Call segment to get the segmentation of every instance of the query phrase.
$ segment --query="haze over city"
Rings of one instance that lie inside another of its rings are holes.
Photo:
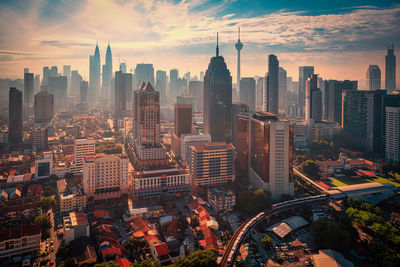
[[[109,40],[113,49],[114,65],[125,62],[130,70],[138,63],[153,63],[156,69],[169,69],[174,67],[186,72],[198,73],[204,70],[215,46],[216,32],[220,32],[220,47],[228,65],[232,68],[235,64],[235,49],[233,45],[237,37],[237,27],[241,26],[242,34],[241,40],[246,45],[242,52],[242,76],[265,75],[268,55],[272,53],[277,55],[290,76],[296,77],[298,65],[315,65],[320,75],[328,79],[358,79],[362,88],[365,83],[365,72],[368,64],[378,64],[383,70],[385,48],[391,44],[398,45],[400,41],[400,31],[398,25],[400,17],[400,7],[397,1],[342,1],[333,3],[324,1],[309,1],[302,3],[295,1],[279,1],[275,3],[267,1],[126,1],[88,1],[1,1],[0,6],[1,23],[0,30],[3,37],[0,41],[0,77],[22,77],[22,70],[27,64],[34,73],[41,72],[41,66],[67,64],[78,70],[87,80],[89,75],[88,55],[98,41],[102,58]],[[234,80],[236,73],[232,73]]]

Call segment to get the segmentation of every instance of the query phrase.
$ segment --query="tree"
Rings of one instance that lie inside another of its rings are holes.
[[[306,157],[303,155],[297,155],[296,158],[296,162],[301,164],[302,163],[305,161],[306,161]]]
[[[304,162],[300,165],[300,171],[304,173],[305,175],[310,177],[313,178],[318,178],[320,170],[318,165],[312,160],[308,160]]]
[[[272,238],[268,235],[266,235],[262,238],[261,242],[263,243],[264,248],[269,249],[270,249],[271,245],[272,247],[273,242]]]
[[[145,248],[146,248],[147,244],[145,240],[142,240],[136,237],[131,237],[133,238],[128,239],[125,244],[125,247],[127,250],[131,255],[135,255],[137,253],[141,250]]]
[[[300,210],[300,214],[305,220],[310,221],[313,214],[312,211],[313,210],[309,207],[311,206],[304,205],[302,206],[301,206]]]
[[[40,215],[35,218],[34,221],[35,224],[40,224],[41,226],[41,239],[44,240],[45,240],[50,237],[50,230],[52,226],[52,224],[49,216],[45,215]]]
[[[271,207],[271,194],[263,189],[261,187],[261,189],[245,191],[240,194],[237,198],[237,200],[235,208],[250,216],[255,215],[258,213]]]
[[[64,266],[67,267],[74,267],[76,266],[75,259],[73,258],[69,258],[64,261]]]
[[[351,244],[351,237],[350,233],[346,230],[337,222],[328,220],[327,218],[323,218],[312,223],[312,227],[311,228],[314,235],[314,239],[319,248],[324,249],[330,249],[341,250],[348,249]]]
[[[44,193],[43,193],[45,197],[49,197],[50,196],[55,195],[55,191],[53,187],[49,186],[46,186],[44,189]]]
[[[56,257],[59,257],[63,259],[67,259],[73,256],[73,254],[70,246],[68,245],[64,245],[66,246],[60,246],[57,251],[56,253]]]
[[[216,250],[214,249],[210,249],[206,250],[199,250],[185,257],[178,257],[175,261],[170,267],[201,267],[205,266],[212,267],[217,267],[217,260],[218,254]]]
[[[54,198],[50,197],[43,197],[43,198],[40,205],[44,213],[47,213],[50,209],[55,207],[57,206],[57,202]]]
[[[118,267],[120,266],[113,261],[107,261],[109,262],[98,263],[93,266],[97,267]]]
[[[232,236],[232,232],[230,230],[226,230],[222,232],[221,240],[223,244],[227,244],[231,238]]]
[[[137,263],[137,262],[132,264],[130,267],[160,267],[161,265],[160,261],[157,259],[147,258],[141,262]]]

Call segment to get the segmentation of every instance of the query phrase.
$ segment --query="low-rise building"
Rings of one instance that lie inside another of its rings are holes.
[[[35,159],[35,175],[36,179],[48,178],[49,176],[53,174],[53,155],[52,151],[46,151],[38,155]]]
[[[2,227],[0,230],[0,259],[11,258],[17,256],[21,256],[34,253],[39,253],[40,249],[41,233],[41,228],[39,224],[31,225],[22,224],[8,229]]]
[[[236,200],[234,192],[231,190],[224,189],[220,188],[211,188],[213,189],[208,189],[208,202],[212,207],[214,211],[218,212],[226,210],[231,210],[235,204],[235,200]]]
[[[61,193],[59,196],[60,212],[65,212],[86,207],[86,196],[82,188],[78,188],[80,189],[75,189]]]
[[[85,214],[81,212],[71,212],[67,217],[66,215],[63,219],[64,225],[64,230],[65,244],[68,244],[67,245],[72,241],[80,237],[84,236],[89,237],[89,224],[87,218]]]

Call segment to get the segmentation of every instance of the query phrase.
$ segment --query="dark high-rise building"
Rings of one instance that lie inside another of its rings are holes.
[[[167,102],[167,92],[166,94],[167,78],[166,71],[165,71],[160,70],[156,71],[156,90],[160,92],[160,98],[161,104],[165,105]]]
[[[352,90],[356,91],[358,88],[358,81],[352,81],[346,80],[342,81],[332,80],[328,80],[325,91],[327,98],[325,98],[325,108],[328,120],[338,122],[336,123],[342,124],[342,92],[346,90]]]
[[[313,74],[308,77],[308,78],[306,82],[306,89],[305,94],[306,92],[305,107],[305,119],[309,122],[313,121],[314,122],[320,122],[322,118],[322,93],[320,89],[318,87],[318,76],[317,74]]]
[[[102,67],[102,80],[103,96],[106,100],[111,98],[111,89],[112,69],[112,55],[110,45],[108,42],[106,53],[105,63]]]
[[[299,69],[299,79],[298,90],[298,94],[299,100],[298,98],[299,104],[302,107],[306,106],[305,105],[305,84],[308,77],[312,74],[314,74],[314,66],[300,66]]]
[[[153,64],[137,64],[135,70],[135,81],[136,85],[135,88],[138,88],[141,83],[146,83],[150,82],[151,84],[155,84],[154,81],[154,71]]]
[[[71,73],[70,86],[70,90],[69,94],[78,98],[80,95],[80,84],[83,80],[81,75],[79,74],[77,70],[73,70]]]
[[[367,90],[373,91],[376,90],[380,90],[381,88],[381,73],[380,69],[378,65],[369,65],[369,67],[366,73],[367,87],[366,85]]]
[[[287,72],[284,68],[280,67],[279,68],[279,73],[278,71],[279,79],[279,109],[284,110],[286,110],[287,104],[287,93],[288,89],[287,82]]]
[[[392,93],[396,88],[396,57],[394,53],[394,49],[393,44],[392,46],[387,48],[387,54],[385,57],[385,87],[388,93]]]
[[[123,73],[122,71],[119,71],[115,72],[115,117],[118,118],[123,118],[126,114],[127,110],[127,106],[128,92],[133,90],[132,89],[132,74],[128,73]]]
[[[66,76],[59,76],[55,77],[48,77],[48,89],[50,93],[54,95],[54,106],[58,109],[62,109],[66,107],[67,103],[66,104],[67,95],[68,81]]]
[[[264,95],[263,97],[264,103],[263,102],[264,110],[265,111],[278,115],[279,111],[279,61],[275,55],[269,55],[268,60],[268,72],[264,80]]]
[[[175,133],[177,137],[179,137],[183,134],[191,134],[192,132],[192,106],[193,105],[189,104],[176,103],[174,106],[175,129]]]
[[[40,74],[35,74],[34,79],[34,92],[36,92],[40,91]]]
[[[246,114],[249,112],[249,108],[247,104],[241,103],[237,103],[233,102],[232,105],[232,143],[236,146],[237,137],[238,129],[238,121],[237,117],[241,114]]]
[[[54,96],[46,91],[42,91],[38,93],[37,93],[34,98],[34,109],[35,123],[46,123],[50,122],[53,117],[54,113]]]
[[[250,110],[251,111],[255,111],[256,105],[256,98],[255,94],[256,94],[255,82],[254,78],[250,77],[252,78],[242,78],[240,81],[240,87],[239,85],[240,91],[240,103],[246,104]]]
[[[25,118],[28,119],[32,113],[31,114],[33,102],[34,84],[34,74],[32,73],[24,73],[24,97],[24,104]]]
[[[86,81],[81,81],[80,84],[80,103],[87,103],[88,99],[88,82]]]
[[[203,99],[204,95],[203,90],[203,81],[190,81],[189,84],[189,95],[195,97],[196,107],[196,112],[203,112]]]
[[[96,46],[94,54],[90,56],[90,62],[89,83],[89,99],[91,99],[91,102],[95,102],[97,99],[99,95],[100,87],[100,64],[101,66],[100,58],[100,54],[98,44],[96,44]]]
[[[383,153],[385,148],[384,136],[385,126],[385,99],[386,91],[382,90],[370,91],[343,91],[343,105],[342,110],[343,130],[347,137],[354,142],[368,151],[378,153]]]
[[[218,36],[217,37],[216,56],[211,58],[209,65],[204,77],[204,127],[205,133],[210,135],[212,142],[225,142],[230,143],[232,140],[232,78],[223,57],[219,55]]]
[[[262,106],[263,104],[263,77],[256,77],[257,82],[256,87],[256,106]]]
[[[9,93],[9,143],[13,145],[16,144],[21,143],[23,138],[23,96],[22,92],[14,87],[11,87]]]

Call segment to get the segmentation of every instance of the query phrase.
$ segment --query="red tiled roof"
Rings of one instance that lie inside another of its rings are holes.
[[[151,235],[146,235],[144,238],[148,244],[152,244],[158,242],[159,240],[157,236]]]
[[[121,259],[118,259],[116,263],[120,266],[123,267],[128,267],[133,263],[127,259],[123,258],[119,258]]]
[[[28,192],[29,196],[39,196],[43,195],[43,189],[42,185],[38,184],[33,184],[28,187]]]
[[[108,248],[106,248],[106,249],[102,251],[102,254],[103,258],[110,254],[115,254],[121,256],[122,256],[122,253],[120,249],[112,247]]]
[[[91,213],[95,216],[94,217],[98,218],[99,217],[109,217],[110,215],[110,213],[106,210],[96,210]]]
[[[170,254],[169,253],[169,250],[166,244],[167,243],[162,242],[154,244],[154,246],[156,250],[158,256],[160,257],[166,255]]]

